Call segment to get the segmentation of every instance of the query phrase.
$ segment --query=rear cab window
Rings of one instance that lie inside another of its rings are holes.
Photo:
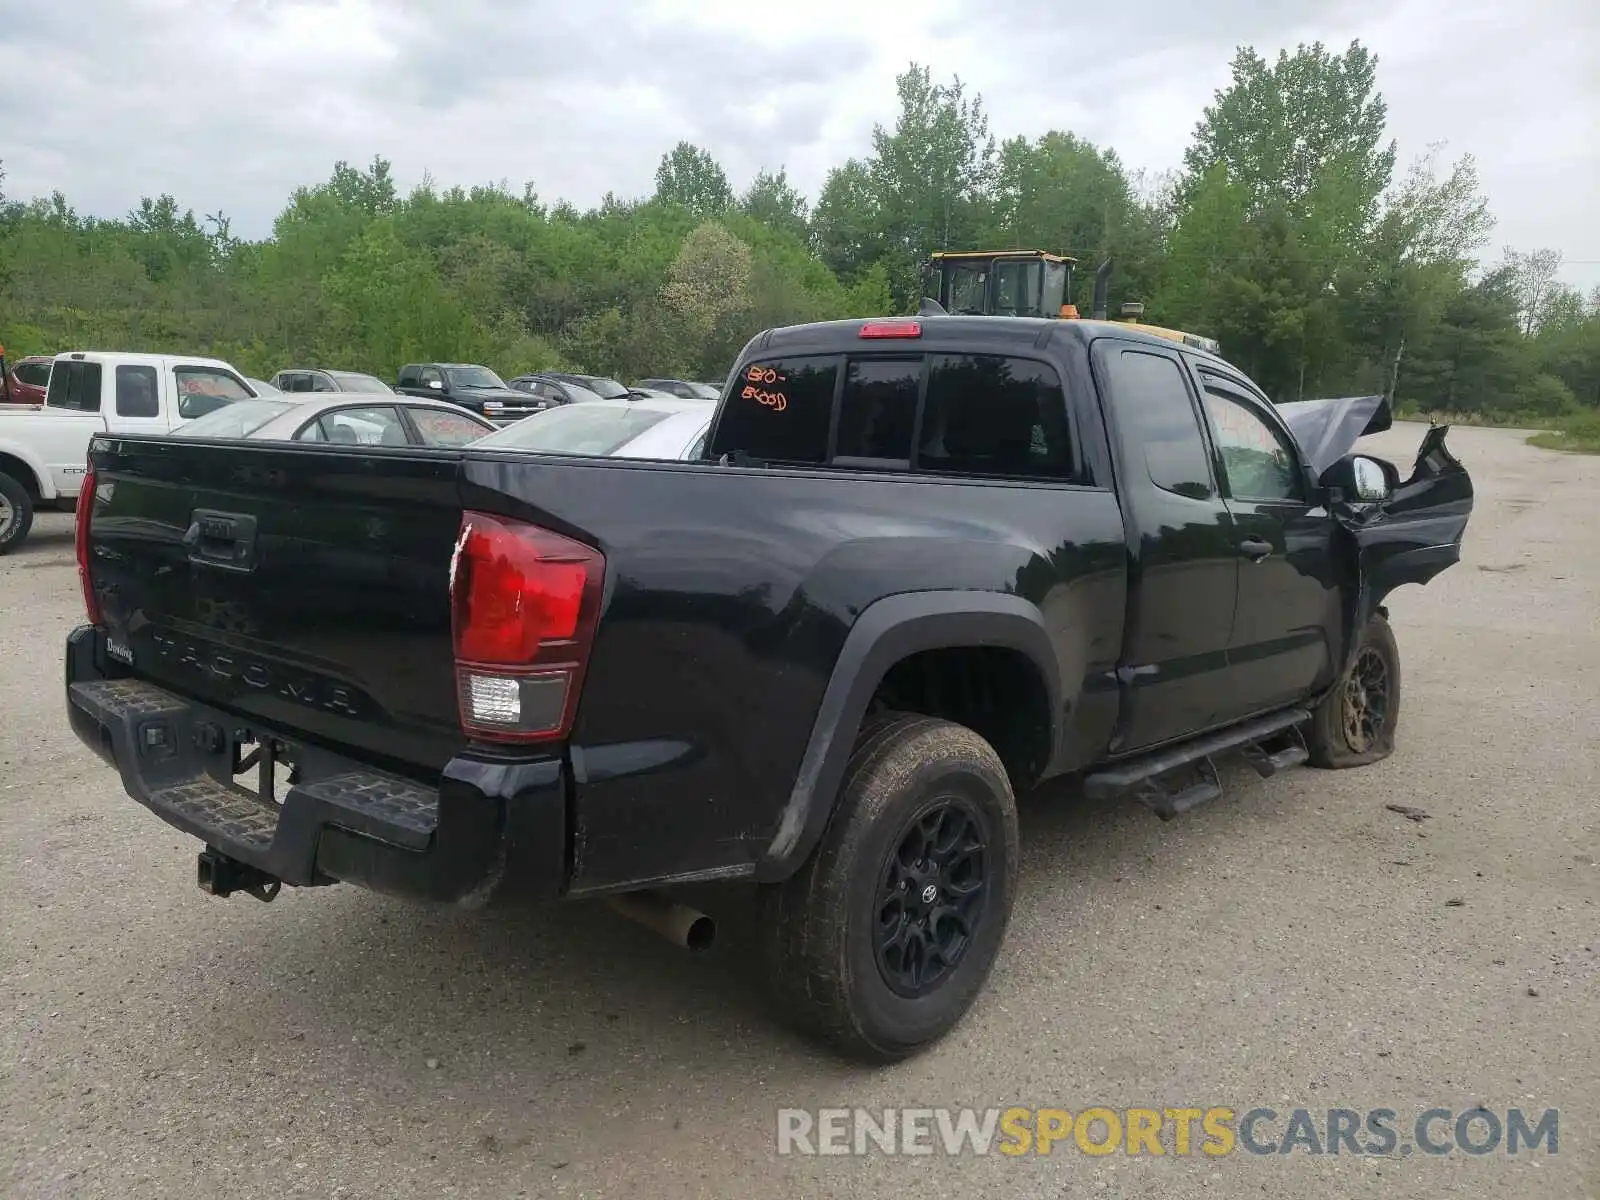
[[[102,365],[97,362],[77,360],[60,360],[55,363],[49,379],[46,402],[49,407],[89,413],[99,413],[101,408]]]
[[[741,369],[712,433],[708,456],[732,455],[766,463],[1083,483],[1089,482],[1073,440],[1066,395],[1055,367],[1045,361],[1011,355],[898,352],[773,357],[751,361]]]

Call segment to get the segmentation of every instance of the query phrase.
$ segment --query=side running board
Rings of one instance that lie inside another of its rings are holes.
[[[1169,820],[1221,795],[1221,786],[1212,756],[1238,748],[1257,773],[1265,778],[1308,759],[1309,755],[1299,728],[1311,718],[1308,710],[1295,707],[1239,724],[1187,742],[1128,760],[1086,776],[1083,790],[1090,799],[1105,800],[1132,792],[1132,798],[1150,808],[1161,820]]]

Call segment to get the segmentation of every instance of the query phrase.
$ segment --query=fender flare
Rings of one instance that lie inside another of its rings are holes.
[[[25,445],[12,439],[0,439],[0,456],[7,456],[19,460],[33,473],[37,494],[41,500],[54,500],[58,496],[51,471]],[[25,485],[27,481],[17,480]]]
[[[821,838],[832,813],[857,734],[872,697],[889,670],[903,658],[922,651],[966,647],[999,647],[1019,651],[1033,663],[1046,689],[1050,707],[1052,757],[1061,743],[1063,728],[1061,684],[1052,641],[1037,607],[1016,594],[978,591],[926,591],[892,595],[868,605],[850,628],[819,706],[790,796],[768,847],[756,865],[756,878],[764,883],[784,879],[800,867]]]

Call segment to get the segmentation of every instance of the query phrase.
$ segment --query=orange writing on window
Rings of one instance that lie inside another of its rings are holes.
[[[743,398],[753,400],[778,412],[785,411],[789,402],[784,392],[770,392],[757,387],[752,384],[746,386],[741,394]]]

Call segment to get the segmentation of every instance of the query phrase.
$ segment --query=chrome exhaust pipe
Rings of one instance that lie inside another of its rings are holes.
[[[606,898],[608,905],[621,915],[657,933],[679,946],[694,951],[702,951],[709,948],[715,940],[715,922],[710,916],[696,909],[674,901],[659,891],[647,890],[613,895]]]

